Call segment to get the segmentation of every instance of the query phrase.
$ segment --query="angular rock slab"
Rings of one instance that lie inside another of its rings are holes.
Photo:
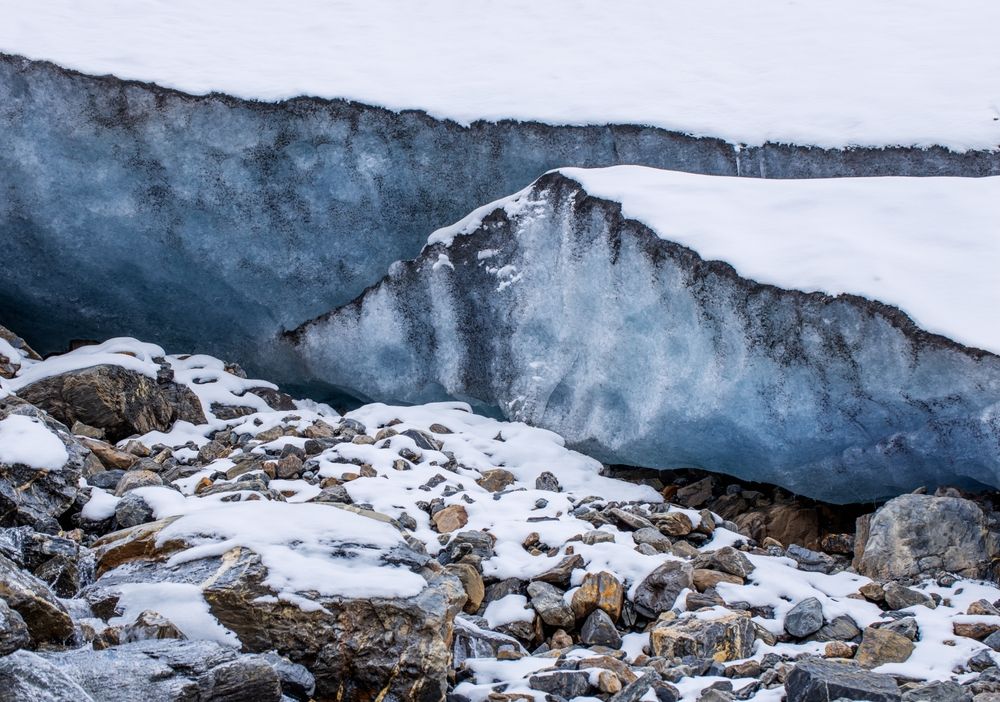
[[[9,464],[0,462],[0,526],[32,526],[40,531],[55,532],[60,528],[56,520],[71,507],[79,491],[79,480],[90,453],[64,426],[40,409],[14,397],[0,398],[0,421],[12,415],[29,417],[39,422],[59,439],[67,453],[67,461],[61,468],[54,470],[41,469],[19,463]]]
[[[657,468],[694,466],[782,486],[799,494],[839,503],[885,498],[927,484],[1000,485],[1000,420],[991,409],[1000,399],[1000,357],[926,332],[898,309],[861,297],[786,290],[744,278],[725,262],[708,260],[623,215],[620,204],[592,196],[570,176],[549,172],[513,199],[475,212],[450,245],[432,240],[415,260],[394,265],[387,276],[354,301],[297,328],[285,337],[305,360],[309,374],[362,395],[420,402],[458,396],[501,410],[506,417],[552,430],[603,462]]]
[[[892,676],[868,672],[851,665],[815,659],[809,659],[795,665],[785,683],[787,702],[833,702],[837,700],[864,700],[868,702],[898,702],[902,699],[897,685]]]

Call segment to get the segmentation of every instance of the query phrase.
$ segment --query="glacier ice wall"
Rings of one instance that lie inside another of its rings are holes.
[[[356,300],[285,335],[308,365],[307,373],[377,398],[416,402],[455,396],[564,435],[569,443],[605,461],[657,468],[699,467],[784,486],[798,493],[837,502],[861,501],[894,495],[921,485],[953,484],[1000,487],[1000,358],[922,331],[900,310],[861,297],[790,291],[744,279],[725,263],[703,260],[689,248],[661,239],[642,224],[623,218],[619,204],[589,196],[576,182],[557,172],[540,178],[515,207],[494,209],[473,233],[427,247],[415,261],[394,264],[387,276]]]
[[[134,335],[177,350],[193,348],[242,361],[255,371],[284,381],[297,375],[272,350],[272,335],[349,301],[380,278],[391,262],[416,256],[429,232],[475,207],[520,188],[553,167],[633,163],[698,173],[777,177],[864,175],[984,175],[1000,173],[1000,153],[901,148],[832,150],[777,144],[751,148],[639,126],[570,127],[518,122],[479,122],[466,127],[413,111],[398,113],[348,102],[304,98],[278,103],[244,101],[222,95],[192,96],[141,83],[84,75],[20,57],[0,55],[0,244],[5,266],[0,281],[0,318],[43,351],[62,348],[68,339]]]

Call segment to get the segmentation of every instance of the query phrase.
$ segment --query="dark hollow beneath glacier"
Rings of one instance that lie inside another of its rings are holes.
[[[529,205],[508,212],[500,205],[473,233],[427,247],[415,261],[393,265],[388,276],[356,300],[285,335],[312,375],[359,390],[370,397],[415,402],[457,397],[564,435],[570,444],[608,462],[660,468],[694,466],[779,485],[808,496],[841,503],[882,498],[925,485],[1000,486],[1000,357],[924,332],[899,310],[861,297],[789,291],[742,278],[726,263],[703,260],[689,248],[661,239],[646,226],[623,217],[620,204],[590,197],[580,185],[559,172],[541,177],[522,200]]]
[[[349,102],[302,98],[279,103],[259,103],[218,95],[196,97],[141,83],[85,75],[19,57],[0,55],[0,239],[4,265],[0,283],[0,318],[44,352],[65,348],[68,339],[130,335],[158,342],[173,351],[197,349],[243,362],[252,372],[283,381],[300,380],[317,385],[323,377],[302,377],[292,360],[272,355],[274,335],[349,301],[380,279],[391,262],[416,257],[428,234],[482,204],[518,190],[549,169],[564,166],[598,166],[631,163],[698,173],[775,177],[871,175],[986,175],[1000,173],[1000,153],[903,148],[832,150],[776,144],[750,148],[639,126],[565,127],[510,121],[463,126],[413,111],[399,113]]]

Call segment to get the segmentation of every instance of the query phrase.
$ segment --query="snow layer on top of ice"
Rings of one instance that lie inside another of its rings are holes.
[[[621,166],[598,169],[564,168],[559,172],[580,183],[590,195],[621,203],[624,215],[648,225],[660,237],[689,247],[705,259],[726,261],[743,277],[787,289],[859,295],[899,307],[924,329],[967,345],[1000,354],[1000,325],[996,324],[1000,300],[997,272],[1000,268],[1000,177],[975,179],[890,177],[838,179],[771,180],[699,175],[634,166]],[[510,215],[531,206],[526,190],[476,210],[458,223],[433,233],[428,242],[450,244],[455,236],[473,232],[490,211],[502,208]]]
[[[192,93],[223,92],[267,101],[306,95],[352,99],[396,109],[415,108],[462,122],[511,118],[563,124],[641,123],[748,144],[776,141],[835,147],[850,145],[942,145],[955,150],[996,149],[1000,141],[1000,52],[994,34],[1000,22],[1000,4],[986,0],[899,0],[838,2],[709,0],[698,2],[643,0],[563,0],[468,3],[461,0],[291,1],[278,4],[243,0],[48,0],[44,3],[0,0],[0,49],[86,71],[155,82]]]

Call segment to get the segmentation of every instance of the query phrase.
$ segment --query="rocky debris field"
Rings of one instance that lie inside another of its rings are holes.
[[[0,700],[382,700],[530,700],[830,702],[834,700],[984,702],[1000,701],[1000,589],[996,585],[998,513],[991,494],[971,495],[951,488],[900,496],[875,509],[835,507],[798,499],[777,489],[702,474],[641,472],[604,465],[571,450],[552,432],[476,415],[460,402],[403,407],[371,404],[342,415],[326,405],[293,399],[268,382],[248,379],[239,367],[208,356],[169,356],[155,345],[119,338],[42,360],[17,336],[0,327]]]

